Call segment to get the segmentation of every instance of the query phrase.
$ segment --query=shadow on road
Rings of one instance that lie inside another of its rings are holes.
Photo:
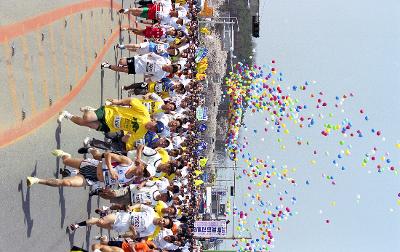
[[[90,238],[91,228],[89,225],[86,232],[86,249],[89,250],[90,242]]]
[[[113,0],[109,1],[111,2],[110,5],[111,19],[112,22],[114,19],[114,8],[113,10],[114,1]]]
[[[30,203],[30,188],[27,188],[25,196],[24,193],[23,186],[24,182],[22,179],[18,186],[18,190],[21,194],[22,210],[23,208],[24,216],[24,222],[27,227],[27,237],[30,237],[32,232],[33,224],[33,220],[31,216]],[[37,172],[37,163],[36,161],[35,166],[33,172],[32,171],[31,176],[36,176]]]
[[[69,228],[67,226],[66,230],[66,234],[68,234],[68,238],[70,243],[70,247],[73,247],[74,245],[74,236],[75,232],[70,232]]]
[[[100,106],[102,106],[104,101],[104,71],[103,69],[99,72],[101,72],[100,85],[101,83],[100,96]]]
[[[118,98],[122,97],[120,95],[120,76],[119,72],[116,71],[115,74],[115,88],[117,88],[117,96]],[[115,65],[118,65],[119,60],[118,59],[119,56],[118,49],[117,50],[114,46],[114,57]]]
[[[87,210],[88,218],[90,218],[91,210],[92,210],[91,203],[91,197],[89,197],[87,203]]]
[[[90,237],[91,227],[89,226],[87,227],[86,236],[86,247],[87,245],[86,249],[89,250],[90,241]],[[92,204],[91,200],[92,202],[92,197],[89,197],[87,203],[87,217],[89,220],[92,209],[91,202]]]
[[[58,189],[59,195],[59,204],[61,213],[60,218],[60,227],[62,228],[64,225],[65,220],[66,212],[65,198],[63,194],[63,187],[59,187]],[[56,148],[59,149],[61,148],[61,125],[59,124],[55,132]],[[57,158],[56,161],[56,171],[54,175],[54,176],[58,178],[60,173],[60,158]]]

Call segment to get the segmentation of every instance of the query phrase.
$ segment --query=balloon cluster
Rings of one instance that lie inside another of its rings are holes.
[[[277,73],[276,68],[265,65],[261,66],[255,65],[248,65],[240,62],[234,66],[235,71],[228,74],[230,75],[224,79],[227,87],[227,93],[229,96],[228,123],[228,127],[225,145],[230,159],[237,161],[237,155],[240,148],[238,142],[240,129],[243,124],[244,113],[249,110],[253,113],[265,111],[269,112],[269,121],[274,122],[279,133],[281,130],[285,133],[290,133],[286,127],[285,120],[293,118],[293,113],[297,113],[306,107],[298,104],[298,99],[292,99],[290,95],[283,90],[279,83],[283,80],[283,73]],[[294,91],[299,90],[306,90],[307,82],[299,88],[293,87]],[[274,59],[271,64],[275,64]]]
[[[312,186],[310,177],[301,182],[293,176],[297,169],[285,164],[278,165],[275,159],[254,157],[249,148],[253,140],[264,142],[268,140],[268,149],[272,149],[271,141],[279,146],[280,151],[288,151],[285,143],[286,139],[293,139],[290,149],[298,147],[306,152],[301,157],[306,160],[304,166],[317,167],[322,179],[332,186],[337,186],[337,174],[352,168],[372,168],[379,174],[386,172],[397,176],[399,159],[390,155],[383,130],[370,126],[370,118],[363,108],[349,113],[345,112],[346,105],[355,95],[351,92],[339,95],[327,96],[323,91],[313,91],[316,81],[308,82],[298,85],[289,85],[284,82],[282,73],[278,72],[274,59],[271,66],[248,65],[241,63],[235,64],[234,69],[225,80],[230,101],[228,113],[228,127],[225,145],[230,159],[244,164],[242,172],[236,179],[248,180],[241,183],[248,190],[242,193],[246,198],[241,206],[236,206],[229,201],[226,214],[237,219],[235,230],[239,233],[239,237],[246,237],[252,234],[250,239],[242,238],[236,239],[232,245],[238,251],[267,251],[273,248],[274,232],[281,230],[279,223],[298,213],[294,210],[297,199],[292,190],[298,186]],[[248,113],[265,115],[263,124],[259,124],[253,129],[249,129],[243,121]],[[277,183],[283,183],[284,190],[276,193],[271,189],[277,189]],[[396,195],[395,204],[400,206],[400,192]],[[322,223],[331,224],[332,220],[324,216]],[[398,142],[393,145],[396,152],[400,151],[400,143]],[[329,206],[336,207],[336,200],[331,200]],[[291,138],[290,134],[299,132],[305,132]],[[362,196],[358,194],[355,198],[358,204]],[[328,143],[321,146],[320,141]],[[356,106],[351,104],[350,110]],[[318,210],[322,217],[323,211]],[[390,207],[390,213],[395,210]],[[333,171],[330,167],[338,168]],[[257,216],[255,221],[253,216]]]

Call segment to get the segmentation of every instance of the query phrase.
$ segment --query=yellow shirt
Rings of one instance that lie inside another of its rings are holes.
[[[158,88],[158,85],[162,85],[162,84],[155,82],[150,82],[148,85],[148,93],[155,93],[159,95],[160,97],[164,99],[169,97],[169,92],[162,90],[162,88]]]
[[[140,100],[147,109],[148,110],[150,115],[156,114],[159,113],[164,112],[161,108],[162,105],[164,105],[164,102],[162,101],[144,100]]]
[[[133,98],[130,103],[130,107],[118,106],[105,106],[105,121],[111,132],[115,132],[121,130],[125,131],[130,133],[134,138],[139,139],[143,137],[147,131],[145,125],[151,120],[149,112],[147,110],[146,106],[143,105],[139,99]]]
[[[167,208],[169,206],[164,202],[159,200],[158,202],[157,200],[157,204],[154,207],[155,212],[160,216],[164,216],[163,215],[161,211],[163,208]]]
[[[161,158],[161,163],[163,163],[163,164],[168,162],[170,159],[168,152],[163,148],[157,148],[156,151],[160,154]]]

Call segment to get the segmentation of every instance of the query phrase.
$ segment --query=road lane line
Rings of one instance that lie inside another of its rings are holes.
[[[72,41],[72,47],[74,51],[75,52],[79,52],[77,43],[75,39],[72,39],[77,36],[72,35],[78,32],[74,28],[74,16],[71,16],[70,19],[70,25],[71,33],[74,33],[71,35]],[[79,66],[78,62],[73,62],[73,64],[75,67],[75,83],[77,83],[79,79],[79,73],[78,66]],[[78,58],[75,55],[71,54],[70,55],[70,59],[73,59]],[[72,83],[69,84],[72,85]]]
[[[36,32],[36,37],[39,55],[39,69],[41,80],[42,91],[44,102],[44,108],[46,108],[49,101],[48,84],[45,71],[46,67],[44,52],[41,38],[42,40],[41,34],[40,32]]]
[[[105,45],[99,53],[97,58],[88,70],[88,71],[79,81],[73,90],[65,96],[60,100],[56,101],[53,105],[44,110],[40,112],[35,116],[26,120],[21,124],[7,130],[0,132],[0,147],[4,147],[15,142],[24,137],[32,133],[45,123],[51,118],[55,116],[77,96],[82,89],[87,83],[89,79],[93,74],[99,67],[101,61],[119,35],[119,30],[117,25],[114,29],[113,34],[109,37]]]
[[[91,65],[93,57],[92,58],[92,53],[91,53],[93,49],[93,40],[91,44],[90,41],[90,40],[92,33],[90,29],[89,23],[90,17],[86,15],[84,18],[85,20],[85,24],[86,32],[85,30],[86,44],[86,52],[87,64],[88,66]],[[88,14],[87,12],[86,14]]]
[[[25,36],[22,36],[21,39],[22,46],[24,58],[24,72],[25,78],[28,84],[28,90],[30,101],[32,115],[35,115],[37,111],[36,106],[34,91],[33,77],[32,72],[31,61],[29,55],[29,49],[27,41]]]
[[[61,33],[61,37],[63,50],[63,57],[65,69],[65,77],[64,84],[65,86],[69,86],[70,85],[69,80],[69,72],[68,55],[66,41],[66,29],[65,27]],[[66,89],[64,87],[64,92],[62,93],[64,93]],[[74,48],[73,45],[72,48]]]
[[[46,13],[41,14],[37,16],[15,23],[3,26],[0,27],[0,44],[7,40],[11,40],[16,37],[24,34],[30,32],[41,29],[42,27],[50,24],[56,21],[64,18],[73,14],[89,9],[99,8],[106,7],[110,8],[110,0],[88,0],[83,2],[62,7]],[[118,3],[113,3],[113,9],[120,9],[121,5]]]
[[[58,61],[57,61],[55,45],[54,40],[54,34],[52,25],[49,26],[50,46],[50,52],[52,60],[52,67],[51,67],[53,70],[53,76],[55,84],[56,98],[58,99],[61,97],[60,92],[60,88],[61,86],[60,81],[60,77],[58,69],[59,69],[58,65]]]
[[[79,28],[80,48],[81,67],[81,68],[83,67],[84,69],[85,65],[85,56],[84,58],[85,52],[84,48],[83,35],[83,20],[79,17],[80,26],[78,23]]]
[[[21,118],[21,110],[20,105],[18,101],[16,89],[16,81],[13,74],[14,73],[12,64],[11,63],[11,55],[10,48],[7,42],[7,40],[3,45],[4,54],[7,58],[6,63],[6,69],[8,80],[7,82],[9,91],[11,95],[12,107],[14,114],[15,118],[15,122],[20,122],[19,118]]]

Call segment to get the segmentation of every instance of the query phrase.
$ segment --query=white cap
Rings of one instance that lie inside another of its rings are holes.
[[[180,169],[181,175],[182,177],[186,177],[188,175],[188,171],[187,167],[182,167],[184,168]]]

